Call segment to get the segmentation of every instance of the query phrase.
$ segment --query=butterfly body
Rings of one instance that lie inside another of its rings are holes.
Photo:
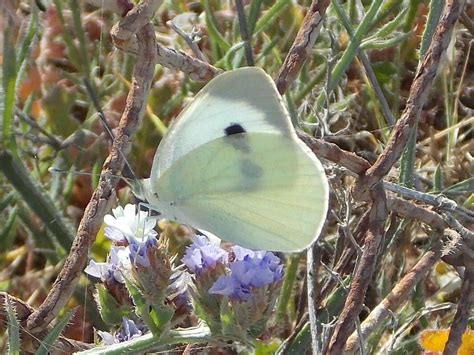
[[[289,252],[305,249],[319,234],[327,211],[328,187],[322,166],[311,151],[298,139],[285,108],[270,77],[259,68],[243,68],[223,74],[212,80],[195,98],[172,125],[157,149],[150,178],[143,185],[145,196],[151,206],[163,214],[165,218],[213,233],[221,238],[247,248]]]

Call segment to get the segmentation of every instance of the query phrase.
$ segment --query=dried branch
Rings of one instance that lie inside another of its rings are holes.
[[[465,271],[463,279],[463,283],[461,289],[461,295],[450,331],[448,339],[443,354],[446,355],[457,354],[462,342],[462,337],[468,325],[469,317],[474,301],[474,259],[465,257]]]
[[[330,2],[329,0],[313,0],[303,21],[303,24],[298,32],[294,42],[287,55],[275,82],[279,93],[283,95],[291,84],[296,78],[300,70],[311,51],[317,38],[318,38],[323,21],[323,17]]]
[[[376,184],[370,193],[373,202],[369,215],[369,225],[364,242],[363,251],[359,265],[357,265],[348,295],[343,310],[340,315],[333,334],[330,341],[327,354],[342,354],[347,339],[355,329],[355,325],[364,302],[366,293],[368,287],[374,271],[384,233],[384,226],[387,215],[387,210],[385,194],[382,184]]]
[[[317,273],[318,265],[320,261],[321,255],[321,247],[318,243],[314,243],[307,251],[307,289],[308,309],[309,319],[311,326],[311,337],[313,353],[319,353],[319,348],[317,324],[316,316],[317,312],[317,306],[318,292],[320,291],[320,287],[318,287]]]
[[[81,221],[74,241],[64,266],[43,303],[29,318],[27,322],[28,331],[37,332],[43,329],[55,318],[71,296],[87,260],[89,250],[102,223],[103,218],[109,208],[112,201],[113,192],[117,182],[117,177],[125,164],[121,154],[127,154],[131,147],[132,136],[141,124],[148,95],[154,75],[154,69],[156,61],[155,38],[154,30],[152,25],[148,24],[139,29],[137,35],[139,39],[139,50],[132,80],[132,86],[127,98],[126,106],[121,118],[115,141],[110,153],[103,166],[98,186],[94,192]]]
[[[397,198],[387,198],[387,206],[390,211],[396,213],[401,217],[407,219],[413,219],[421,221],[435,229],[442,230],[448,226],[443,219],[439,214],[430,210],[407,201]]]
[[[34,335],[34,336],[25,329],[25,320],[34,312],[34,308],[27,304],[27,303],[4,292],[0,292],[0,304],[5,304],[5,299],[8,299],[12,304],[16,312],[17,319],[20,321],[20,335],[22,340],[21,347],[23,351],[35,353],[41,344],[41,340],[45,338],[49,334],[53,327],[49,325],[42,331]],[[71,353],[91,349],[95,345],[82,342],[62,336],[60,336],[52,346],[53,353]],[[0,307],[0,322],[4,325],[7,321],[7,315],[4,307]]]
[[[441,246],[439,242],[437,245],[423,255],[413,268],[405,275],[379,305],[373,309],[366,319],[362,322],[360,334],[363,338],[362,341],[368,338],[370,334],[402,304],[406,301],[413,291],[415,286],[419,283],[441,257]],[[355,331],[349,338],[346,344],[345,352],[349,353],[357,350],[359,342],[357,333]]]
[[[405,197],[429,204],[440,210],[443,210],[449,212],[454,212],[464,219],[470,223],[474,223],[474,212],[459,205],[454,201],[442,195],[438,195],[436,196],[418,191],[399,185],[388,182],[383,182],[385,189],[402,195]]]
[[[186,43],[190,48],[195,56],[200,60],[204,62],[207,62],[207,60],[202,52],[199,47],[198,44],[200,36],[199,36],[197,30],[196,32],[194,27],[192,34],[189,34],[182,30],[176,25],[171,21],[167,21],[167,25],[182,38],[183,38]]]
[[[351,152],[345,151],[335,144],[327,142],[323,140],[315,138],[301,131],[297,131],[298,136],[319,158],[324,158],[337,164],[343,166],[357,175],[362,174],[370,167],[370,164],[363,158]]]
[[[384,151],[379,157],[375,163],[359,181],[354,190],[355,197],[359,197],[366,193],[385,177],[393,166],[398,160],[406,146],[410,134],[418,120],[420,113],[427,98],[437,72],[441,58],[445,51],[450,41],[453,28],[459,16],[464,4],[464,0],[447,0],[446,5],[431,43],[424,57],[419,63],[415,77],[410,92],[406,107],[395,127],[388,143]]]
[[[103,2],[100,0],[86,0],[92,5],[108,9],[124,16],[126,14],[126,17],[112,28],[111,34],[115,45],[123,51],[138,55],[138,42],[137,38],[134,34],[137,28],[140,28],[140,24],[147,23],[150,16],[149,12],[145,12],[138,5],[131,12],[129,8],[126,13],[125,11],[129,6],[122,4],[122,0],[108,0]],[[165,67],[181,71],[188,75],[191,79],[199,81],[208,81],[220,73],[219,69],[205,62],[173,49],[165,47],[155,41],[156,51],[156,63]],[[163,1],[159,1],[144,1],[143,4],[151,3],[150,9],[155,8]],[[137,23],[131,20],[137,18]],[[124,0],[125,4],[129,4],[127,0]]]

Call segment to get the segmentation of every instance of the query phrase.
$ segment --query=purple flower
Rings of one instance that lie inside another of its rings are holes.
[[[202,235],[195,235],[193,238],[193,242],[187,249],[185,255],[182,260],[184,264],[188,267],[190,271],[197,274],[201,272],[205,269],[211,268],[219,264],[226,264],[228,261],[228,253],[217,245],[215,244],[211,244],[208,238]]]
[[[245,301],[249,299],[251,295],[251,289],[247,286],[238,281],[232,274],[228,276],[221,276],[214,284],[209,290],[209,293],[214,294],[218,294],[228,296],[228,297],[240,300]]]
[[[110,332],[98,331],[98,335],[102,338],[102,342],[106,345],[111,345],[127,341],[135,338],[140,336],[146,332],[146,328],[142,326],[142,327],[136,325],[134,321],[124,317],[123,318],[122,326],[119,332],[117,332],[113,336]]]
[[[104,282],[109,281],[107,280],[113,281],[112,280],[120,283],[124,283],[122,273],[130,270],[129,255],[129,249],[122,247],[112,247],[108,257],[108,261],[104,263],[98,263],[93,260],[91,260],[89,264],[84,271],[88,274],[94,277],[99,278]]]
[[[144,243],[139,242],[136,240],[131,239],[130,242],[131,242],[129,246],[130,254],[129,253],[131,263],[135,265],[139,265],[143,267],[150,267],[151,265],[150,260],[148,254],[149,249],[155,247],[158,243],[155,237],[150,235]]]
[[[106,237],[110,240],[115,243],[123,243],[127,242],[127,238],[125,236],[119,229],[112,227],[106,227],[104,233]]]
[[[270,252],[260,251],[255,252],[247,249],[242,248],[237,246],[233,249],[235,257],[235,261],[230,264],[230,268],[231,274],[226,276],[221,276],[209,290],[209,293],[224,295],[240,300],[245,301],[249,299],[253,288],[261,288],[277,282],[281,280],[283,275],[283,265],[280,264],[280,259]]]

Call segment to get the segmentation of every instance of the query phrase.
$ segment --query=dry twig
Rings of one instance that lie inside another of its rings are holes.
[[[330,342],[327,353],[330,354],[341,354],[344,348],[347,339],[354,330],[356,321],[363,306],[365,295],[374,271],[381,243],[384,233],[384,226],[387,215],[387,211],[385,193],[382,184],[376,184],[370,193],[373,202],[369,214],[369,225],[365,237],[362,256],[359,264],[356,268],[351,285],[343,310],[340,315]]]
[[[23,351],[32,353],[36,352],[41,344],[41,341],[49,334],[53,327],[49,325],[42,331],[34,335],[27,331],[24,325],[26,319],[34,312],[34,308],[29,305],[25,302],[4,292],[0,292],[0,304],[4,305],[6,298],[11,303],[16,312],[16,316],[20,323],[20,335],[22,340],[21,345]],[[86,350],[92,348],[94,345],[67,338],[63,336],[59,336],[59,337],[52,347],[53,353],[71,353]],[[0,309],[0,322],[6,325],[7,317],[5,309],[3,305]]]
[[[425,103],[437,72],[442,57],[450,41],[453,28],[459,16],[464,4],[464,0],[448,0],[431,43],[423,59],[419,62],[418,69],[411,87],[409,97],[404,112],[394,128],[390,139],[384,151],[379,157],[375,163],[359,181],[354,190],[355,197],[359,197],[366,193],[385,177],[393,166],[398,160],[406,146],[410,133],[418,121],[422,108]]]
[[[424,254],[416,264],[398,283],[379,305],[373,309],[366,319],[362,322],[360,334],[364,340],[386,319],[404,302],[405,302],[413,291],[415,287],[441,257],[441,251],[440,242],[436,246]],[[345,352],[351,352],[356,350],[359,343],[357,334],[355,331],[349,338],[346,344]]]
[[[137,35],[139,39],[139,52],[134,70],[131,89],[127,98],[127,103],[121,119],[115,141],[110,153],[103,166],[98,185],[85,211],[69,254],[62,269],[45,300],[37,310],[28,318],[27,325],[28,330],[35,333],[45,328],[58,314],[70,297],[79,279],[88,257],[89,250],[102,223],[104,217],[110,206],[111,198],[117,182],[117,177],[125,164],[121,152],[127,154],[131,147],[131,138],[140,125],[149,92],[154,75],[154,69],[156,61],[155,38],[154,30],[152,25],[148,24],[138,29]],[[149,9],[155,9],[152,5]],[[132,9],[129,13],[134,13]]]
[[[329,0],[313,0],[304,19],[303,24],[299,31],[291,48],[288,53],[277,77],[275,81],[278,91],[283,95],[291,84],[296,78],[300,70],[311,51],[317,38],[318,38],[323,21],[323,17],[330,2]]]
[[[462,342],[462,337],[467,327],[471,310],[474,303],[474,259],[472,259],[465,257],[465,271],[463,279],[463,283],[461,289],[461,295],[450,331],[448,339],[443,354],[446,355],[457,354]]]

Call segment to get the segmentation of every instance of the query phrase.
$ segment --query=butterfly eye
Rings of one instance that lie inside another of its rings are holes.
[[[232,124],[225,128],[224,131],[227,137],[228,136],[243,133],[247,132],[246,131],[243,127],[243,126],[237,123],[232,123]]]

